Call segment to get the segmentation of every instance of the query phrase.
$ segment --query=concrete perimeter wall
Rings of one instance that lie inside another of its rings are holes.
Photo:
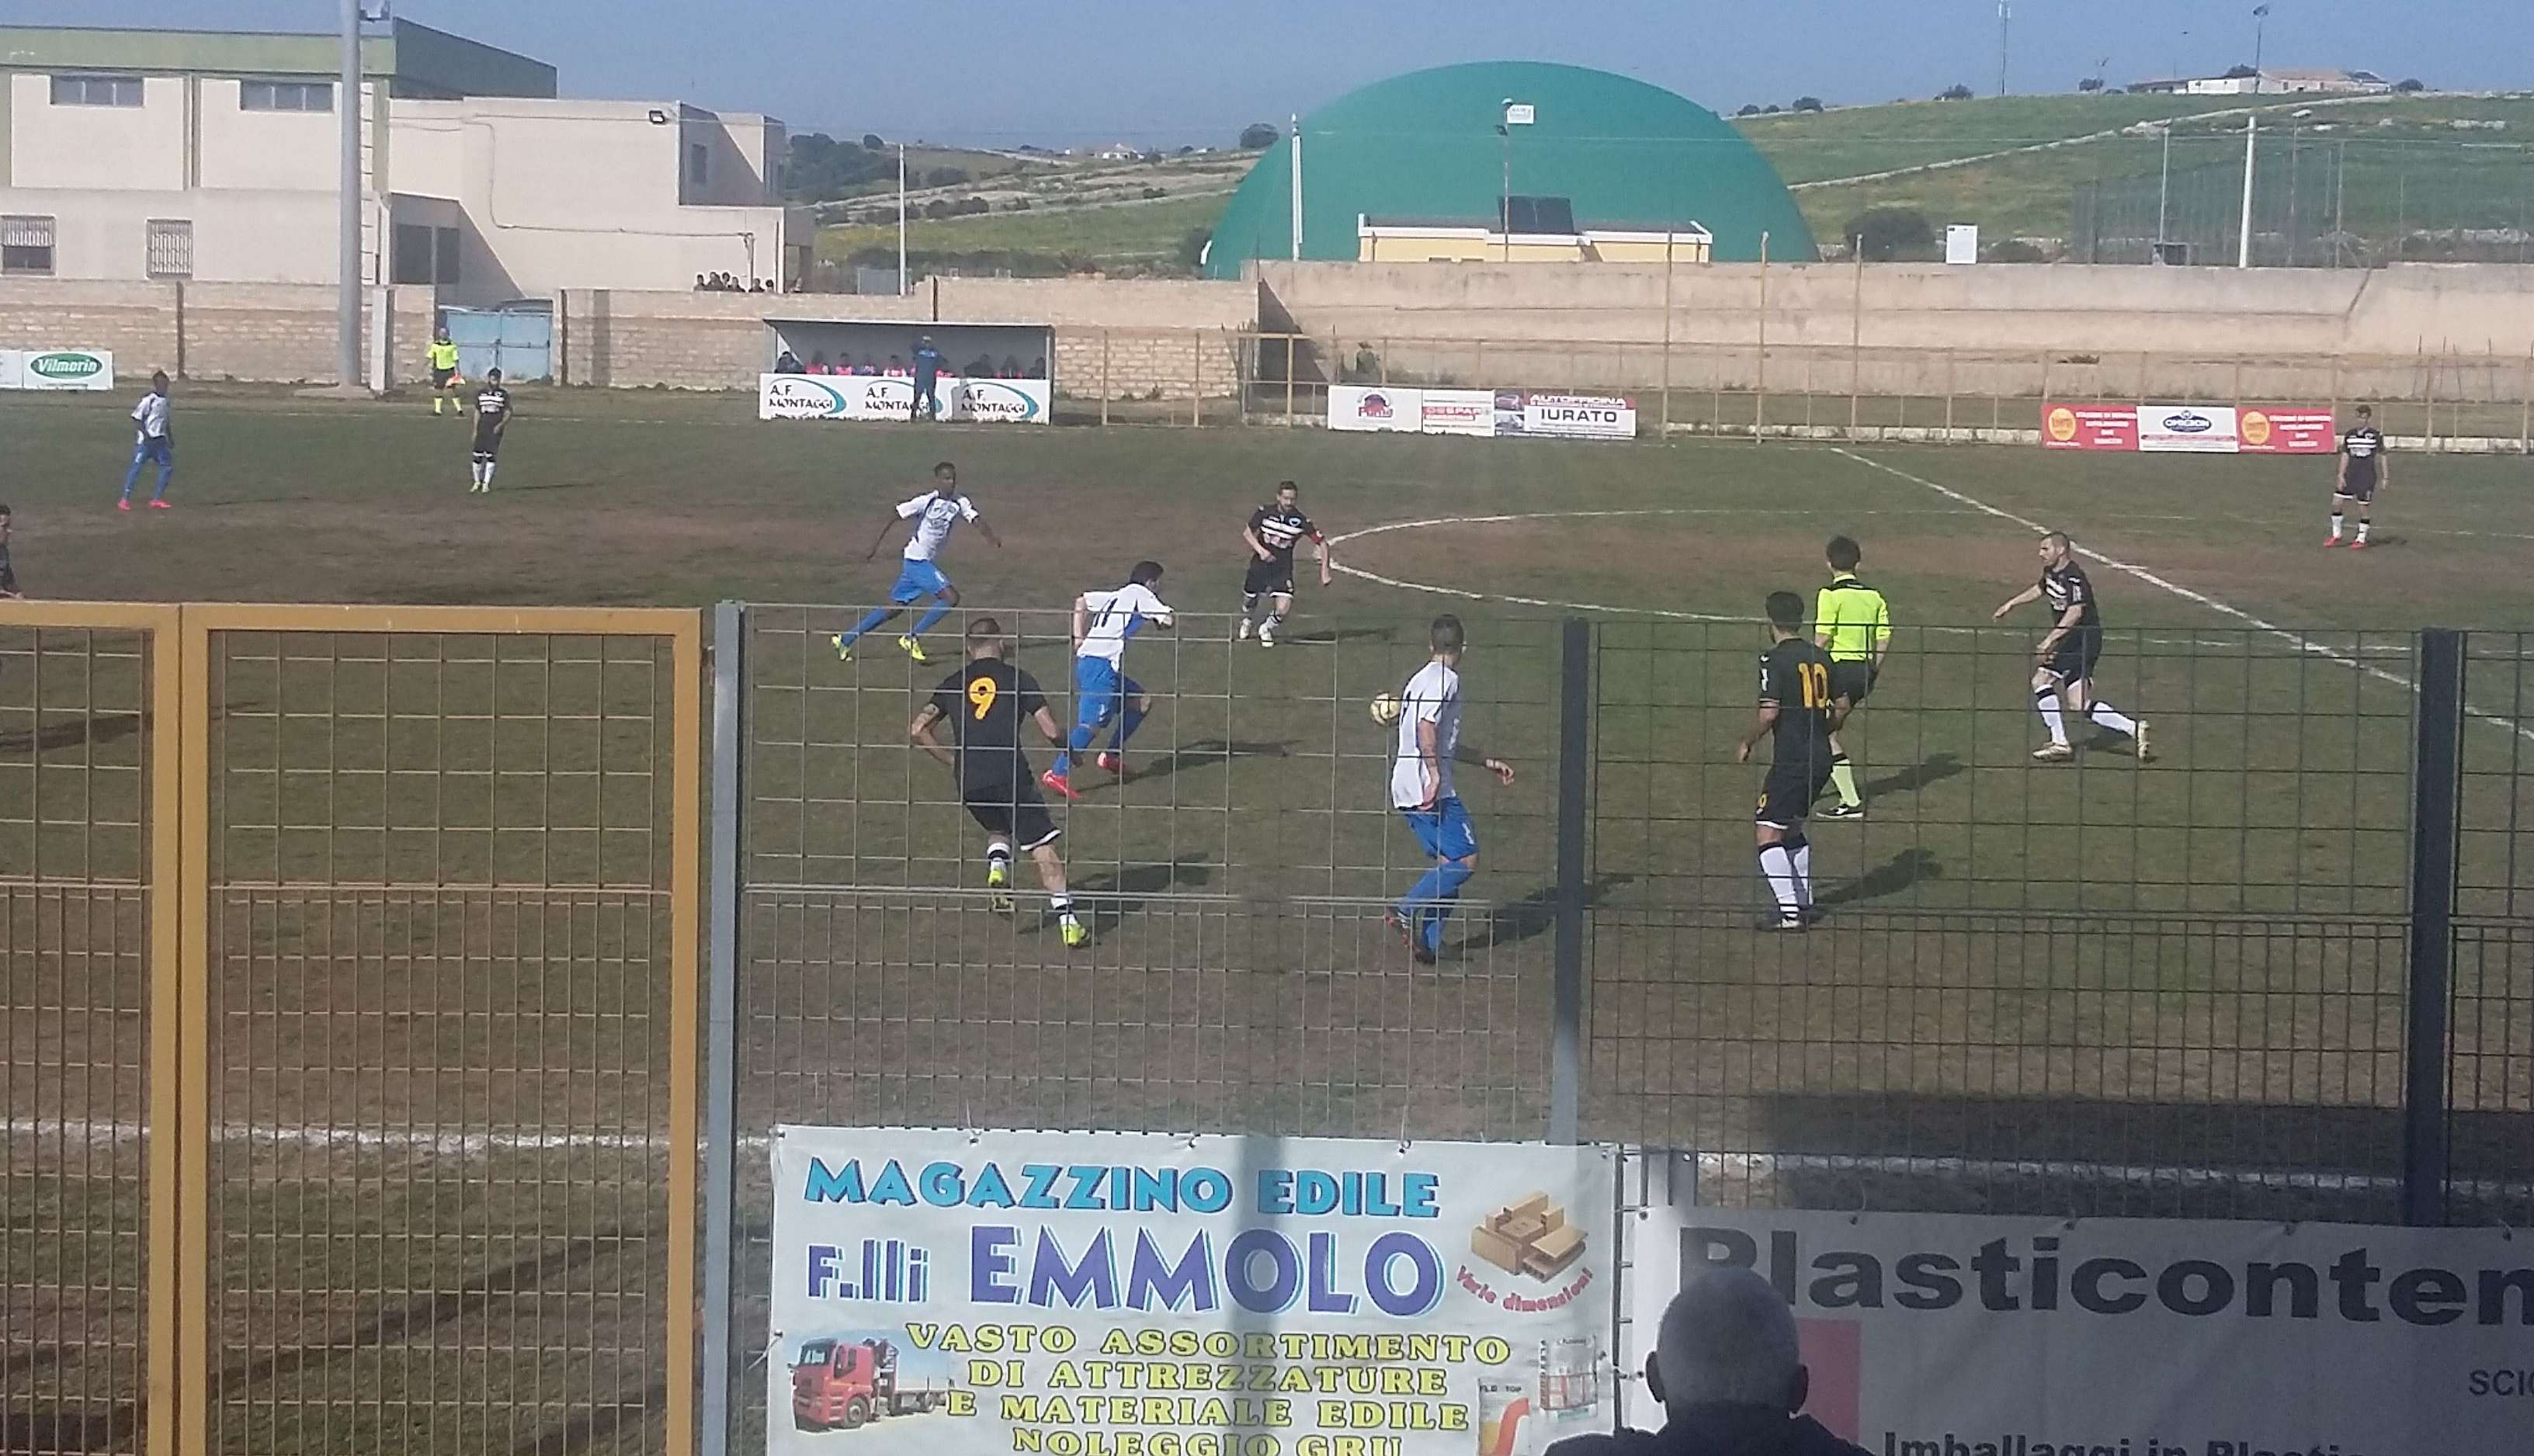
[[[162,369],[182,379],[322,383],[335,381],[336,322],[334,290],[325,285],[95,282],[68,280],[0,280],[0,345],[29,348],[99,348],[113,351],[118,383]],[[397,288],[394,352],[399,379],[414,379],[423,376],[422,346],[429,336],[435,300],[429,288]]]
[[[2374,270],[2174,268],[2068,265],[1630,265],[1267,262],[1259,265],[1262,324],[1303,333],[1350,365],[1367,344],[1392,379],[1452,376],[1462,382],[1751,388],[1756,379],[1791,390],[1808,370],[1816,388],[1879,393],[1938,394],[1948,369],[1964,391],[2226,395],[2230,387],[2274,395],[2287,388],[2320,397],[2336,363],[2348,367],[2340,391],[2408,394],[2431,387],[2422,360],[2482,361],[2462,372],[2513,391],[2534,349],[2534,266],[2404,264]]]
[[[1238,387],[1238,333],[1255,325],[1257,291],[1243,282],[941,278],[927,280],[905,298],[823,294],[786,296],[567,289],[558,308],[560,378],[566,383],[716,388],[751,386],[772,360],[773,338],[767,320],[907,320],[911,334],[928,322],[1046,324],[1056,332],[1053,371],[1059,393],[1077,397],[1229,395]]]

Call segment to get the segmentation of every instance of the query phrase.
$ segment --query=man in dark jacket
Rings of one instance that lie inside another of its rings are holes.
[[[1648,1391],[1664,1407],[1667,1422],[1659,1432],[1633,1430],[1571,1437],[1549,1446],[1548,1456],[1870,1456],[1800,1413],[1808,1393],[1808,1374],[1800,1360],[1796,1325],[1790,1309],[1766,1280],[1749,1269],[1725,1268],[1709,1271],[1672,1300],[1661,1321],[1657,1350],[1647,1363]]]

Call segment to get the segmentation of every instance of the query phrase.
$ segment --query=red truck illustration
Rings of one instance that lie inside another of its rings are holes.
[[[860,1427],[878,1418],[929,1413],[945,1403],[953,1383],[947,1376],[901,1376],[896,1346],[885,1340],[814,1339],[803,1343],[798,1361],[792,1368],[792,1409],[796,1428],[805,1431]]]

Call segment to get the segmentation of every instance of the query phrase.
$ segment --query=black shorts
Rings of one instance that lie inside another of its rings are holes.
[[[1245,596],[1290,596],[1294,594],[1294,568],[1291,560],[1261,560],[1252,555],[1244,578],[1242,590]]]
[[[1805,822],[1812,804],[1819,798],[1831,780],[1831,760],[1826,750],[1815,760],[1793,759],[1775,762],[1770,766],[1755,812],[1755,823],[1785,830],[1797,829]]]
[[[432,387],[437,390],[449,388],[456,372],[452,369],[435,368],[431,370]]]
[[[2366,503],[2370,503],[2376,489],[2377,482],[2373,475],[2362,480],[2353,472],[2352,477],[2336,486],[2334,494]]]
[[[1829,682],[1831,697],[1835,700],[1845,700],[1852,708],[1865,703],[1879,675],[1879,668],[1868,660],[1833,661],[1830,670]]]
[[[475,463],[484,464],[494,463],[497,458],[500,441],[498,437],[478,437],[473,442],[471,457]]]
[[[976,823],[990,833],[1008,838],[1022,850],[1033,850],[1055,842],[1062,833],[1054,821],[1035,783],[1024,772],[1011,777],[968,782],[962,785],[962,802]]]
[[[2062,638],[2044,669],[2063,683],[2090,679],[2102,654],[2102,638],[2099,628],[2074,630]]]

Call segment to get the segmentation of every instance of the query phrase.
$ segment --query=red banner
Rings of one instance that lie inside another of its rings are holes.
[[[2045,447],[2056,449],[2137,452],[2140,447],[2140,419],[2135,405],[2055,404],[2045,405],[2041,439]]]
[[[2239,413],[2239,449],[2244,453],[2333,454],[2339,446],[2335,416],[2327,410],[2247,407]]]

